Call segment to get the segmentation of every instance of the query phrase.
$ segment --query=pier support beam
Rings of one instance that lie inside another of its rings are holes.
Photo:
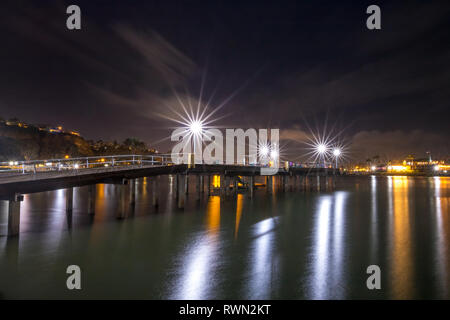
[[[248,187],[249,189],[249,197],[252,198],[253,198],[254,192],[254,176],[250,176]]]
[[[155,176],[152,180],[152,203],[154,207],[158,207],[159,205],[159,201],[158,197],[159,193],[159,176]]]
[[[226,176],[225,177],[225,195],[228,196],[229,194],[230,177]]]
[[[225,186],[226,184],[225,179],[225,175],[220,175],[220,196],[223,196],[225,193]]]
[[[118,206],[119,210],[116,217],[118,219],[123,219],[127,217],[128,209],[128,201],[127,197],[129,194],[129,189],[128,191],[129,186],[129,182],[125,178],[119,186],[120,190],[119,199],[119,204]]]
[[[11,236],[15,236],[19,234],[20,230],[20,202],[23,201],[23,196],[19,194],[15,194],[9,201],[8,199],[8,237]]]
[[[302,176],[299,177],[300,191],[305,191],[306,189],[306,177]]]
[[[173,181],[174,187],[174,189],[175,197],[178,198],[178,194],[179,180],[179,176],[180,175],[176,174],[172,181]]]
[[[207,188],[207,193],[208,197],[210,195],[211,187],[211,175],[208,175],[207,178],[206,186]]]
[[[66,212],[72,212],[73,208],[73,187],[71,188],[67,188],[66,191]]]
[[[273,176],[269,175],[270,176],[266,176],[266,182],[267,190],[271,195],[273,192]]]
[[[202,181],[202,177],[201,175],[197,175],[196,184],[196,200],[199,201],[201,197]]]
[[[202,175],[199,176],[200,180],[200,191],[203,195],[204,191],[204,176]]]
[[[133,206],[135,205],[136,199],[136,179],[130,179],[129,182],[130,200],[130,205]]]
[[[317,191],[320,192],[321,190],[320,179],[320,175],[317,175],[317,179],[316,177],[317,183]]]
[[[186,195],[188,195],[189,191],[189,175],[187,174],[182,176],[184,177],[184,186],[184,188],[183,186]]]
[[[187,179],[187,175],[185,175],[181,174],[183,175],[178,175],[177,174],[179,183],[178,188],[178,194],[177,205],[179,209],[183,209],[185,205],[186,194],[187,194],[186,190],[185,190],[187,183],[186,184]]]
[[[235,176],[233,179],[234,179],[234,193],[237,197],[238,191],[238,177]]]
[[[91,215],[95,214],[95,210],[96,192],[96,186],[95,184],[93,185],[89,185],[88,188],[88,214],[92,214]]]

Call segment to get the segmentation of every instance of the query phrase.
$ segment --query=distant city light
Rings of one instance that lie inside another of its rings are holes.
[[[371,166],[371,170],[374,171],[376,170],[376,166]]]
[[[79,167],[79,164],[75,164],[74,167],[76,169],[80,168]]]
[[[12,162],[11,160],[9,163],[10,166],[13,166],[14,164],[13,160]]]
[[[434,166],[434,171],[439,171],[439,166],[437,165]]]

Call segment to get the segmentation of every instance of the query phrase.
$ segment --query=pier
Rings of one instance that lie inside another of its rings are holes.
[[[159,184],[161,179],[175,179],[175,196],[178,209],[183,209],[185,205],[187,196],[195,196],[198,200],[205,191],[208,196],[215,193],[224,196],[240,193],[247,193],[249,198],[253,198],[255,188],[266,188],[268,193],[273,193],[276,188],[282,192],[295,191],[315,191],[328,190],[335,187],[335,171],[329,168],[309,168],[284,165],[273,175],[265,175],[261,173],[262,166],[254,165],[206,164],[201,163],[173,164],[168,156],[153,156],[151,160],[143,160],[143,156],[119,156],[109,157],[107,164],[102,157],[99,162],[97,158],[75,159],[67,160],[65,166],[61,166],[62,160],[54,161],[47,160],[39,162],[46,163],[52,163],[52,166],[40,166],[41,170],[36,170],[36,164],[22,163],[18,171],[0,175],[0,200],[8,201],[8,236],[18,235],[20,231],[20,204],[25,194],[65,189],[66,211],[71,214],[73,207],[73,187],[88,186],[88,214],[95,214],[95,190],[97,184],[115,184],[120,186],[120,199],[118,219],[127,219],[129,205],[134,206],[136,195],[136,179],[147,177],[152,177],[152,203],[156,208],[159,204]],[[213,186],[213,176],[219,177],[219,185]],[[190,180],[191,184],[195,183],[195,190],[189,190]]]

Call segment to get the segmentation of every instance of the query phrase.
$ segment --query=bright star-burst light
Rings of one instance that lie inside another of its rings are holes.
[[[195,135],[201,135],[203,131],[203,125],[201,121],[194,120],[194,121],[189,124],[189,128],[191,132]]]
[[[264,145],[260,147],[259,150],[260,156],[265,157],[267,157],[269,154],[269,149],[267,145]]]
[[[278,152],[276,150],[272,150],[270,153],[270,157],[273,159],[276,159],[278,156]]]
[[[336,147],[333,151],[333,155],[336,157],[339,157],[341,154],[341,149],[337,148]]]
[[[161,112],[152,112],[156,115],[164,119],[177,123],[177,126],[168,128],[179,129],[184,129],[183,136],[187,143],[192,142],[203,145],[203,138],[211,138],[208,133],[209,129],[221,128],[217,125],[211,126],[212,123],[217,121],[226,117],[227,115],[217,116],[218,112],[230,102],[247,84],[248,80],[219,103],[213,105],[213,100],[218,88],[217,86],[209,97],[205,100],[205,88],[207,69],[205,67],[202,79],[198,97],[191,94],[185,85],[185,94],[180,94],[172,83],[167,83],[172,92],[170,99],[165,99],[161,101],[165,110]],[[170,136],[154,142],[154,145],[170,138]]]
[[[317,151],[318,153],[323,155],[324,154],[326,153],[328,149],[327,145],[323,144],[319,144],[318,146],[317,144]]]

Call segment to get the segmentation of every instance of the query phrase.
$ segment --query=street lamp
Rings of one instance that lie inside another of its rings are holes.
[[[269,153],[269,149],[268,146],[262,146],[260,150],[260,152],[261,156],[266,157],[267,157]]]
[[[317,152],[322,155],[325,153],[326,153],[327,149],[327,146],[324,144],[319,144],[317,147]]]
[[[192,121],[189,126],[189,128],[192,134],[197,135],[201,134],[203,129],[203,125],[202,122],[198,121]]]
[[[321,156],[323,160],[323,164],[325,168],[325,155],[327,151],[327,145],[326,145],[322,143],[317,145],[316,150],[319,155],[320,158]]]
[[[198,120],[193,120],[189,125],[189,131],[191,132],[193,139],[193,143],[194,151],[193,149],[194,158],[194,162],[197,163],[202,163],[200,162],[201,156],[201,152],[197,155],[198,150],[202,149],[201,148],[201,136],[203,132],[203,124],[202,122]]]
[[[278,156],[278,152],[276,150],[272,150],[270,153],[270,158],[271,156],[272,160],[275,160]]]
[[[335,158],[335,163],[336,161],[335,166],[337,170],[338,167],[338,159],[342,152],[341,151],[339,148],[336,148],[333,150],[333,154]]]

